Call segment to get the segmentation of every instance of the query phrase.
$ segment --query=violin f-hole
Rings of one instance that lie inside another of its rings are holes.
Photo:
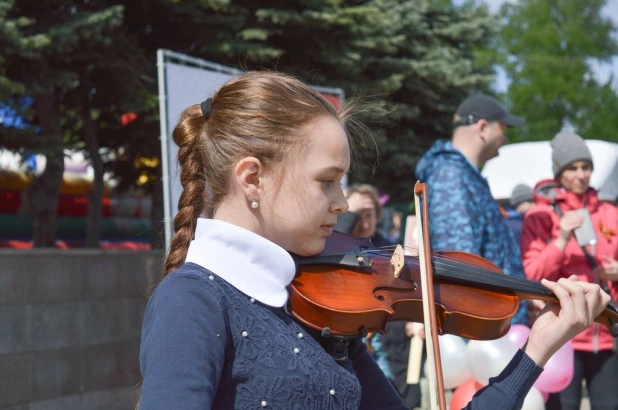
[[[379,287],[375,289],[373,294],[375,298],[381,301],[387,300],[384,293],[407,293],[418,290],[418,286],[415,282],[411,282],[411,288],[405,288],[383,287]]]

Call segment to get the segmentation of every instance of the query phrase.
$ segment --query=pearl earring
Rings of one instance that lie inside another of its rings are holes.
[[[255,199],[253,199],[251,203],[251,206],[253,209],[257,209],[259,205],[258,201]]]

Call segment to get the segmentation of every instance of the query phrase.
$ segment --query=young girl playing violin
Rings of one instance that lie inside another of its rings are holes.
[[[406,409],[362,343],[353,342],[349,348],[349,360],[339,364],[320,344],[320,339],[286,313],[287,289],[295,274],[295,264],[290,253],[307,256],[320,253],[339,215],[349,208],[339,183],[350,166],[350,153],[357,123],[349,110],[340,114],[316,91],[294,78],[277,73],[251,72],[230,81],[203,103],[186,109],[172,135],[177,144],[183,190],[174,224],[175,233],[166,263],[167,274],[150,299],[144,319],[140,357],[143,380],[140,410],[169,409],[197,410],[210,409]],[[520,409],[526,394],[553,353],[576,334],[587,328],[610,300],[596,285],[562,278],[559,282],[543,281],[556,295],[561,305],[547,305],[535,323],[526,346],[515,356],[509,366],[470,402],[468,409]],[[209,208],[209,219],[200,217]]]

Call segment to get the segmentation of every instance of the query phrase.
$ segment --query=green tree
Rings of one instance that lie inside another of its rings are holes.
[[[118,24],[120,11],[117,7],[105,9],[92,13],[85,11],[83,2],[73,1],[53,1],[43,2],[27,0],[17,0],[7,14],[7,18],[22,22],[22,30],[26,35],[39,40],[30,52],[16,51],[4,59],[6,76],[22,86],[21,94],[31,96],[34,101],[33,110],[24,114],[35,127],[29,128],[31,142],[29,148],[46,156],[46,164],[44,172],[33,180],[28,189],[28,201],[33,217],[33,236],[35,247],[55,246],[55,230],[58,201],[64,168],[65,133],[62,127],[62,102],[67,93],[79,87],[80,76],[74,69],[76,62],[84,63],[83,56],[95,46],[107,42],[107,31]]]
[[[400,39],[393,51],[380,46],[370,51],[364,75],[372,77],[386,73],[391,80],[392,89],[384,89],[386,106],[395,113],[396,127],[386,128],[380,141],[381,166],[375,170],[366,167],[352,176],[367,181],[370,177],[378,187],[390,193],[395,201],[411,201],[414,178],[414,168],[419,157],[436,139],[450,137],[452,116],[457,104],[471,92],[487,90],[493,78],[493,71],[489,62],[485,64],[478,53],[485,49],[496,27],[496,19],[490,15],[485,7],[479,7],[471,3],[457,8],[444,1],[375,1],[385,15],[384,24],[391,27]],[[375,163],[369,151],[366,163]]]
[[[118,148],[120,144],[109,130],[119,128],[122,110],[144,108],[150,99],[144,88],[154,89],[155,80],[149,81],[144,68],[152,65],[144,57],[134,38],[128,35],[123,25],[124,7],[111,1],[95,0],[87,2],[68,0],[42,3],[28,0],[17,0],[0,11],[13,24],[4,40],[15,47],[6,48],[0,55],[5,54],[0,68],[8,79],[5,96],[10,92],[12,96],[27,95],[34,98],[34,109],[21,113],[34,126],[26,130],[18,130],[21,138],[12,138],[8,146],[14,150],[40,153],[46,156],[46,168],[42,175],[35,179],[28,188],[29,204],[33,214],[33,235],[35,246],[54,246],[57,205],[63,171],[63,148],[68,146],[84,149],[91,160],[95,173],[93,187],[88,194],[89,201],[86,240],[88,246],[98,246],[100,235],[100,224],[103,188],[103,174],[106,167],[100,155],[100,149],[109,145]],[[23,33],[27,41],[17,41]]]
[[[123,7],[118,5],[112,7],[102,1],[95,9],[93,3],[88,11],[95,18],[101,18],[99,12],[106,9],[115,11],[119,18],[106,34],[106,41],[92,46],[86,51],[78,55],[72,60],[73,70],[78,76],[79,85],[68,93],[64,100],[74,119],[71,135],[86,151],[94,169],[94,180],[92,189],[87,193],[89,201],[87,223],[86,246],[98,247],[100,239],[100,226],[104,185],[103,178],[105,170],[111,169],[104,163],[101,153],[102,149],[110,150],[115,154],[130,147],[139,153],[144,153],[145,149],[134,149],[139,145],[143,148],[153,144],[136,144],[136,138],[122,131],[121,117],[124,113],[137,111],[143,115],[153,108],[146,93],[153,88],[154,79],[147,76],[147,68],[153,64],[144,57],[141,49],[133,38],[127,34],[122,24]],[[129,172],[115,175],[119,179],[124,179],[124,184],[130,178],[134,183],[137,179],[134,173]],[[148,139],[158,144],[155,132]],[[116,161],[123,160],[116,155]]]
[[[16,94],[23,93],[25,87],[21,84],[8,77],[6,72],[7,66],[7,60],[13,56],[26,53],[32,49],[32,39],[26,37],[23,30],[29,23],[26,19],[12,18],[9,15],[14,7],[14,0],[8,0],[0,3],[0,49],[3,50],[0,54],[0,101],[6,101]]]
[[[26,93],[26,85],[21,82],[22,78],[16,78],[8,72],[13,69],[15,59],[36,59],[40,54],[41,50],[48,46],[50,40],[45,36],[34,33],[29,29],[34,21],[24,16],[16,15],[14,0],[7,0],[0,3],[0,101],[5,109],[10,110],[17,115],[26,113],[31,102],[22,98]],[[23,128],[5,127],[0,123],[3,147],[17,151],[26,149],[42,144],[42,140],[37,137],[26,124]]]
[[[516,3],[505,4],[500,12],[505,22],[501,34],[500,51],[501,59],[511,82],[507,95],[513,110],[527,119],[526,125],[513,131],[513,140],[548,140],[566,124],[573,125],[583,137],[618,140],[618,136],[615,131],[618,126],[618,117],[615,113],[618,106],[618,98],[610,83],[598,83],[590,64],[608,62],[618,51],[618,44],[612,36],[616,29],[615,24],[606,16],[602,15],[601,11],[607,2],[603,0],[580,1],[576,0],[522,0]]]
[[[137,2],[127,3],[127,14],[136,17],[133,27],[148,27],[139,34],[147,46],[169,48],[220,63],[251,69],[272,68],[297,75],[310,84],[343,88],[348,96],[371,94],[375,112],[387,111],[393,114],[374,124],[382,130],[376,137],[381,159],[379,164],[374,150],[368,149],[360,155],[364,164],[353,171],[352,179],[370,181],[400,200],[410,201],[416,158],[434,139],[448,135],[450,118],[457,103],[473,90],[486,90],[493,78],[490,64],[478,64],[477,51],[485,47],[497,24],[484,7],[478,7],[471,3],[457,8],[442,0],[376,0],[362,1],[344,0],[236,1],[214,0],[189,1],[159,0],[145,6]]]
[[[158,155],[158,118],[156,112],[155,49],[167,48],[217,62],[249,69],[272,68],[299,76],[312,85],[343,87],[348,95],[371,95],[373,106],[369,114],[387,111],[392,114],[373,124],[381,131],[375,134],[382,162],[370,148],[360,153],[364,164],[353,171],[352,180],[372,182],[398,200],[410,201],[416,158],[435,138],[448,136],[450,117],[457,103],[473,90],[486,90],[492,78],[491,66],[480,57],[497,25],[486,9],[471,2],[462,7],[453,7],[448,0],[292,0],[284,2],[269,0],[155,0],[144,2],[125,0],[55,0],[43,3],[32,0],[15,0],[0,7],[0,22],[11,22],[0,29],[0,91],[4,96],[29,95],[36,101],[33,109],[23,113],[37,129],[20,130],[28,135],[19,139],[15,148],[23,150],[26,145],[46,154],[49,166],[31,187],[31,202],[34,208],[36,246],[52,246],[57,199],[62,175],[62,148],[69,144],[88,149],[97,173],[95,188],[91,194],[91,220],[96,227],[96,204],[100,203],[102,169],[114,170],[125,186],[132,184],[138,171],[134,165],[140,156]],[[139,120],[122,128],[117,119],[126,110],[137,111]],[[113,164],[98,159],[99,147],[111,148],[116,155]],[[96,242],[96,236],[89,235],[89,241]]]

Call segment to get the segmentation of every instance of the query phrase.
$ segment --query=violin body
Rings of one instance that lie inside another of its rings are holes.
[[[423,306],[419,260],[414,256],[405,256],[405,262],[399,274],[395,276],[391,262],[392,250],[384,251],[374,248],[368,239],[361,239],[337,232],[327,239],[325,250],[317,257],[297,257],[297,274],[290,286],[289,306],[293,316],[302,323],[317,330],[328,328],[334,336],[353,336],[362,334],[366,331],[384,333],[388,321],[423,322]],[[523,299],[536,299],[556,301],[552,293],[537,282],[506,275],[490,262],[480,257],[463,252],[454,251],[450,252],[433,252],[432,259],[434,274],[433,287],[438,333],[443,334],[447,333],[477,340],[490,340],[500,338],[508,332],[511,320]],[[609,316],[618,319],[618,312],[606,309],[606,317],[599,317],[598,321],[610,327]]]

